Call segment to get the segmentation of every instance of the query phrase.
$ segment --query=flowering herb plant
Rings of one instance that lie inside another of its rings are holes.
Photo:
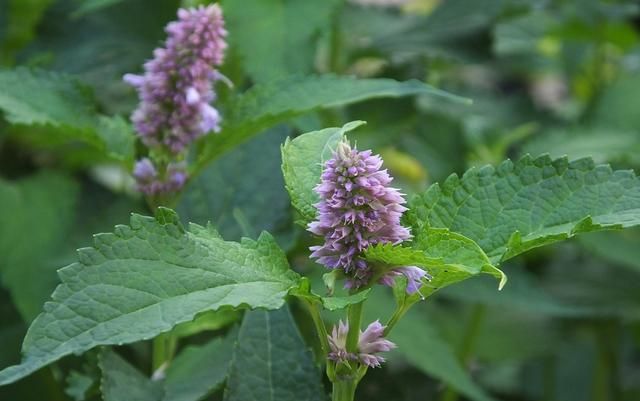
[[[523,253],[589,232],[625,229],[640,225],[640,182],[632,170],[617,170],[589,159],[523,155],[515,161],[494,159],[508,145],[477,149],[490,163],[417,189],[410,181],[425,181],[419,164],[411,156],[388,149],[378,154],[367,145],[367,129],[395,135],[371,113],[371,123],[343,117],[334,108],[373,99],[418,97],[423,107],[470,107],[470,101],[417,80],[401,81],[385,78],[358,78],[343,74],[280,74],[291,63],[312,70],[308,60],[296,57],[318,38],[307,31],[306,41],[289,53],[285,47],[272,68],[259,68],[252,57],[277,58],[266,49],[251,49],[241,29],[256,22],[231,2],[182,7],[164,29],[165,39],[136,70],[122,74],[122,90],[138,102],[127,110],[131,121],[89,104],[92,98],[75,78],[34,68],[0,69],[0,108],[10,126],[42,128],[54,138],[71,135],[91,157],[91,175],[104,186],[128,194],[125,203],[110,199],[95,209],[134,211],[128,223],[93,236],[93,244],[78,249],[71,263],[57,271],[58,279],[34,288],[8,267],[0,276],[29,327],[23,340],[21,361],[0,370],[0,386],[14,386],[47,370],[55,381],[66,380],[66,394],[76,400],[134,401],[263,400],[321,400],[348,401],[367,398],[359,386],[397,354],[448,384],[442,400],[455,400],[460,394],[476,401],[494,399],[471,379],[460,360],[417,315],[438,291],[481,281],[483,274],[492,280],[489,298],[509,284],[502,265]],[[65,174],[47,173],[17,184],[1,182],[0,197],[16,213],[2,215],[8,265],[40,261],[19,247],[30,238],[8,239],[17,226],[50,221],[64,237],[50,247],[56,249],[73,236],[64,227],[73,217],[93,228],[83,214],[71,217],[76,206],[55,194],[80,191]],[[332,53],[344,39],[333,20],[325,69],[344,73],[340,56]],[[299,2],[289,7],[330,22],[334,5]],[[354,1],[350,12],[370,13],[378,7],[399,7],[407,1]],[[251,187],[244,198],[224,192],[230,180]],[[31,88],[58,102],[55,108],[31,100]],[[247,61],[245,77],[226,65]],[[287,195],[284,206],[271,198],[269,190]],[[415,344],[430,347],[431,353],[421,358]],[[548,304],[555,314],[570,315],[562,306]],[[43,294],[24,303],[24,292]],[[286,209],[285,229],[279,216],[270,216]],[[478,328],[471,324],[467,346]],[[237,156],[254,146],[252,157]],[[259,0],[259,11],[272,5]],[[91,186],[87,193],[105,191]],[[471,322],[482,318],[481,308]],[[591,313],[580,309],[575,317]]]

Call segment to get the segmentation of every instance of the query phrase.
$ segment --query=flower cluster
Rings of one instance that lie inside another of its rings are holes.
[[[347,141],[341,141],[334,152],[332,158],[326,162],[321,178],[321,182],[315,189],[322,199],[316,204],[319,214],[318,220],[309,224],[308,230],[316,235],[323,236],[325,240],[323,245],[311,247],[312,252],[311,257],[330,269],[342,269],[347,276],[346,288],[357,288],[369,283],[372,273],[371,268],[361,255],[368,246],[380,243],[388,243],[397,244],[411,237],[409,230],[400,224],[401,215],[406,209],[403,205],[405,201],[401,193],[396,189],[389,186],[392,179],[386,170],[381,170],[383,160],[369,150],[361,151],[350,147]],[[392,285],[394,276],[404,274],[409,280],[408,292],[418,291],[422,277],[426,276],[426,272],[416,267],[410,266],[395,269],[381,279],[381,283]]]
[[[197,138],[211,131],[219,130],[220,117],[218,111],[209,104],[216,98],[212,86],[221,76],[215,67],[222,63],[224,52],[227,45],[224,39],[226,35],[222,12],[217,4],[190,9],[179,9],[178,14],[179,20],[169,23],[165,30],[168,35],[165,47],[154,50],[154,58],[144,64],[145,75],[126,74],[123,79],[138,90],[141,103],[131,118],[142,140],[147,146],[152,147],[162,144],[175,153],[181,152]]]
[[[376,354],[388,351],[396,347],[394,343],[384,338],[384,331],[386,327],[377,320],[370,324],[364,332],[360,331],[357,349],[357,353],[351,353],[347,351],[346,346],[349,325],[339,321],[338,325],[333,327],[332,334],[328,336],[330,348],[329,359],[337,363],[352,361],[357,361],[370,367],[378,367],[385,361],[384,357]]]
[[[155,50],[153,59],[144,63],[144,75],[125,74],[124,81],[136,88],[141,102],[131,117],[139,137],[146,146],[175,159],[181,159],[177,155],[184,154],[194,140],[212,131],[219,132],[220,114],[211,104],[216,97],[213,87],[214,82],[224,77],[215,69],[223,62],[224,51],[227,46],[225,41],[226,33],[221,8],[217,4],[178,10],[178,20],[168,24],[165,30],[168,35],[165,46]],[[149,195],[180,190],[186,181],[186,171],[183,163],[159,163],[155,166],[150,159],[142,159],[135,165],[134,176],[141,191]]]
[[[137,188],[139,191],[149,196],[157,195],[163,193],[177,192],[183,187],[187,179],[186,163],[182,162],[170,163],[166,166],[165,174],[161,175],[156,168],[151,160],[147,158],[143,158],[136,163],[134,168],[133,175],[136,180]]]

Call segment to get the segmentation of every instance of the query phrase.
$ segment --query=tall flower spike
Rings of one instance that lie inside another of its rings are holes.
[[[154,51],[154,58],[144,64],[145,75],[125,74],[124,81],[136,88],[141,101],[139,106],[132,115],[132,120],[144,144],[150,147],[165,145],[172,153],[179,153],[197,138],[211,131],[219,131],[220,114],[209,104],[216,99],[212,84],[223,77],[214,67],[222,63],[224,51],[227,46],[225,39],[227,33],[225,29],[221,8],[216,4],[203,7],[178,10],[178,20],[168,24],[165,30],[168,35],[164,48],[159,48]]]
[[[405,201],[401,193],[396,189],[388,186],[392,180],[386,169],[381,171],[382,159],[377,155],[372,155],[371,150],[361,151],[351,148],[347,141],[342,141],[337,146],[332,158],[326,162],[321,178],[321,182],[315,189],[322,199],[316,205],[319,213],[318,220],[309,224],[308,230],[317,235],[324,236],[324,245],[311,247],[312,252],[311,257],[330,269],[341,269],[349,277],[346,284],[347,288],[357,288],[369,283],[372,271],[361,254],[367,247],[379,243],[388,243],[397,244],[411,237],[409,230],[400,224],[401,215],[406,209],[403,205]],[[382,282],[388,284],[393,282],[392,276],[383,278]],[[407,275],[402,270],[398,272]]]

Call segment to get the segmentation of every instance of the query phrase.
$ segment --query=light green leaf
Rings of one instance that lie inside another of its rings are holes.
[[[284,78],[265,84],[256,85],[244,93],[235,97],[228,102],[221,133],[204,137],[201,143],[202,147],[199,160],[199,168],[214,158],[270,127],[307,112],[322,108],[336,107],[369,99],[389,97],[401,97],[422,94],[458,101],[469,102],[467,100],[448,93],[416,80],[400,82],[390,79],[358,79],[346,76],[324,75],[304,77],[298,76]]]
[[[171,334],[178,338],[191,336],[204,331],[212,331],[221,329],[239,320],[242,314],[239,311],[232,309],[223,309],[219,310],[203,312],[195,317],[194,321],[179,324],[172,330]]]
[[[417,266],[425,269],[432,277],[430,281],[425,280],[420,291],[423,297],[428,297],[438,290],[452,284],[482,273],[490,274],[500,281],[498,288],[502,289],[507,279],[503,272],[491,264],[490,260],[480,247],[473,241],[460,234],[443,229],[423,227],[414,230],[414,239],[410,247],[394,246],[390,244],[381,244],[368,248],[365,252],[365,258],[371,262],[383,264],[383,270],[401,266]]]
[[[302,0],[255,0],[249,3],[231,0],[222,2],[228,30],[232,33],[229,37],[230,47],[240,55],[244,69],[255,82],[265,82],[286,75],[312,72],[316,49],[316,40],[320,33],[328,31],[333,11],[339,0],[310,1]]]
[[[314,189],[319,182],[324,163],[331,158],[333,150],[338,142],[342,140],[345,134],[363,124],[363,121],[353,121],[341,127],[329,128],[304,134],[292,140],[288,139],[282,147],[282,171],[292,204],[302,215],[304,225],[315,219],[317,211],[314,205],[320,200]]]
[[[359,303],[367,299],[371,289],[366,289],[353,294],[336,296],[334,295],[325,297],[318,295],[311,290],[311,281],[307,278],[303,278],[299,286],[290,292],[291,295],[301,298],[310,303],[314,303],[321,304],[326,309],[332,311],[343,309],[351,305]]]
[[[314,363],[312,355],[302,339],[288,308],[286,307],[276,311],[253,311],[246,314],[240,330],[225,394],[224,401],[296,401],[303,400],[314,401],[327,399],[322,383],[320,372]]]
[[[152,381],[112,350],[105,348],[101,353],[99,359],[99,366],[102,372],[101,388],[102,396],[104,401],[157,401],[161,399],[162,393],[161,383]]]
[[[215,230],[193,224],[188,231],[182,227],[176,214],[168,209],[158,209],[157,218],[132,215],[130,226],[117,226],[114,233],[96,235],[94,247],[78,250],[79,262],[58,271],[62,282],[53,294],[53,300],[45,305],[44,312],[32,323],[23,345],[24,358],[21,364],[7,368],[0,373],[0,384],[10,383],[66,355],[83,352],[98,345],[119,344],[149,339],[161,333],[169,331],[177,324],[190,321],[199,313],[224,307],[243,307],[277,309],[283,305],[285,294],[299,282],[299,276],[290,269],[285,255],[268,233],[263,233],[256,242],[245,238],[239,243],[224,241]]]
[[[101,116],[97,111],[94,100],[89,89],[70,76],[41,70],[20,68],[13,70],[0,70],[0,108],[4,113],[5,119],[12,124],[48,126],[54,128],[68,140],[79,140],[117,159],[128,161],[133,158],[133,146],[134,138],[132,130],[122,118]]]
[[[389,338],[398,346],[397,351],[414,366],[423,372],[450,385],[466,396],[475,401],[486,401],[493,400],[478,385],[474,383],[459,361],[454,349],[443,339],[432,322],[417,309],[409,311],[390,333]],[[394,303],[388,294],[380,291],[372,296],[364,307],[365,321],[372,321],[386,316],[390,316],[393,311]]]
[[[202,399],[208,394],[221,386],[227,376],[232,357],[233,346],[237,336],[234,331],[224,339],[215,339],[202,346],[190,346],[183,350],[172,362],[167,371],[164,383],[164,394],[163,401],[197,401]]]
[[[530,249],[566,239],[583,232],[630,227],[640,224],[640,182],[632,171],[613,171],[608,165],[595,165],[591,159],[582,159],[570,162],[565,158],[553,160],[546,155],[536,159],[526,156],[516,162],[508,160],[495,167],[489,166],[471,169],[462,176],[452,175],[442,185],[434,184],[424,193],[411,199],[407,219],[416,231],[423,223],[435,227],[443,227],[476,241],[489,257],[492,263],[497,263],[515,256]]]

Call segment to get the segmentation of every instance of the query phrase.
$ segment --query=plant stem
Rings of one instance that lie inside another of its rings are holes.
[[[471,318],[467,327],[466,333],[458,352],[459,359],[463,364],[467,363],[469,358],[473,351],[475,339],[482,324],[486,311],[485,305],[481,304],[476,304],[474,307]],[[459,395],[456,390],[449,386],[448,386],[441,397],[441,401],[455,401],[458,399]]]
[[[359,302],[359,303],[351,305],[348,310],[348,317],[349,331],[347,337],[347,341],[346,346],[348,352],[356,353],[357,351],[361,323],[362,317],[363,306],[363,302]]]
[[[338,379],[333,382],[332,401],[353,401],[355,396],[355,392],[357,385],[357,381],[353,379],[343,380]]]
[[[171,361],[174,355],[177,344],[177,339],[170,333],[163,333],[153,339],[152,368],[152,372],[156,371],[163,365]]]
[[[324,358],[326,358],[329,352],[328,334],[326,328],[316,304],[312,301],[304,300],[304,304],[306,305],[315,326],[319,339]]]

